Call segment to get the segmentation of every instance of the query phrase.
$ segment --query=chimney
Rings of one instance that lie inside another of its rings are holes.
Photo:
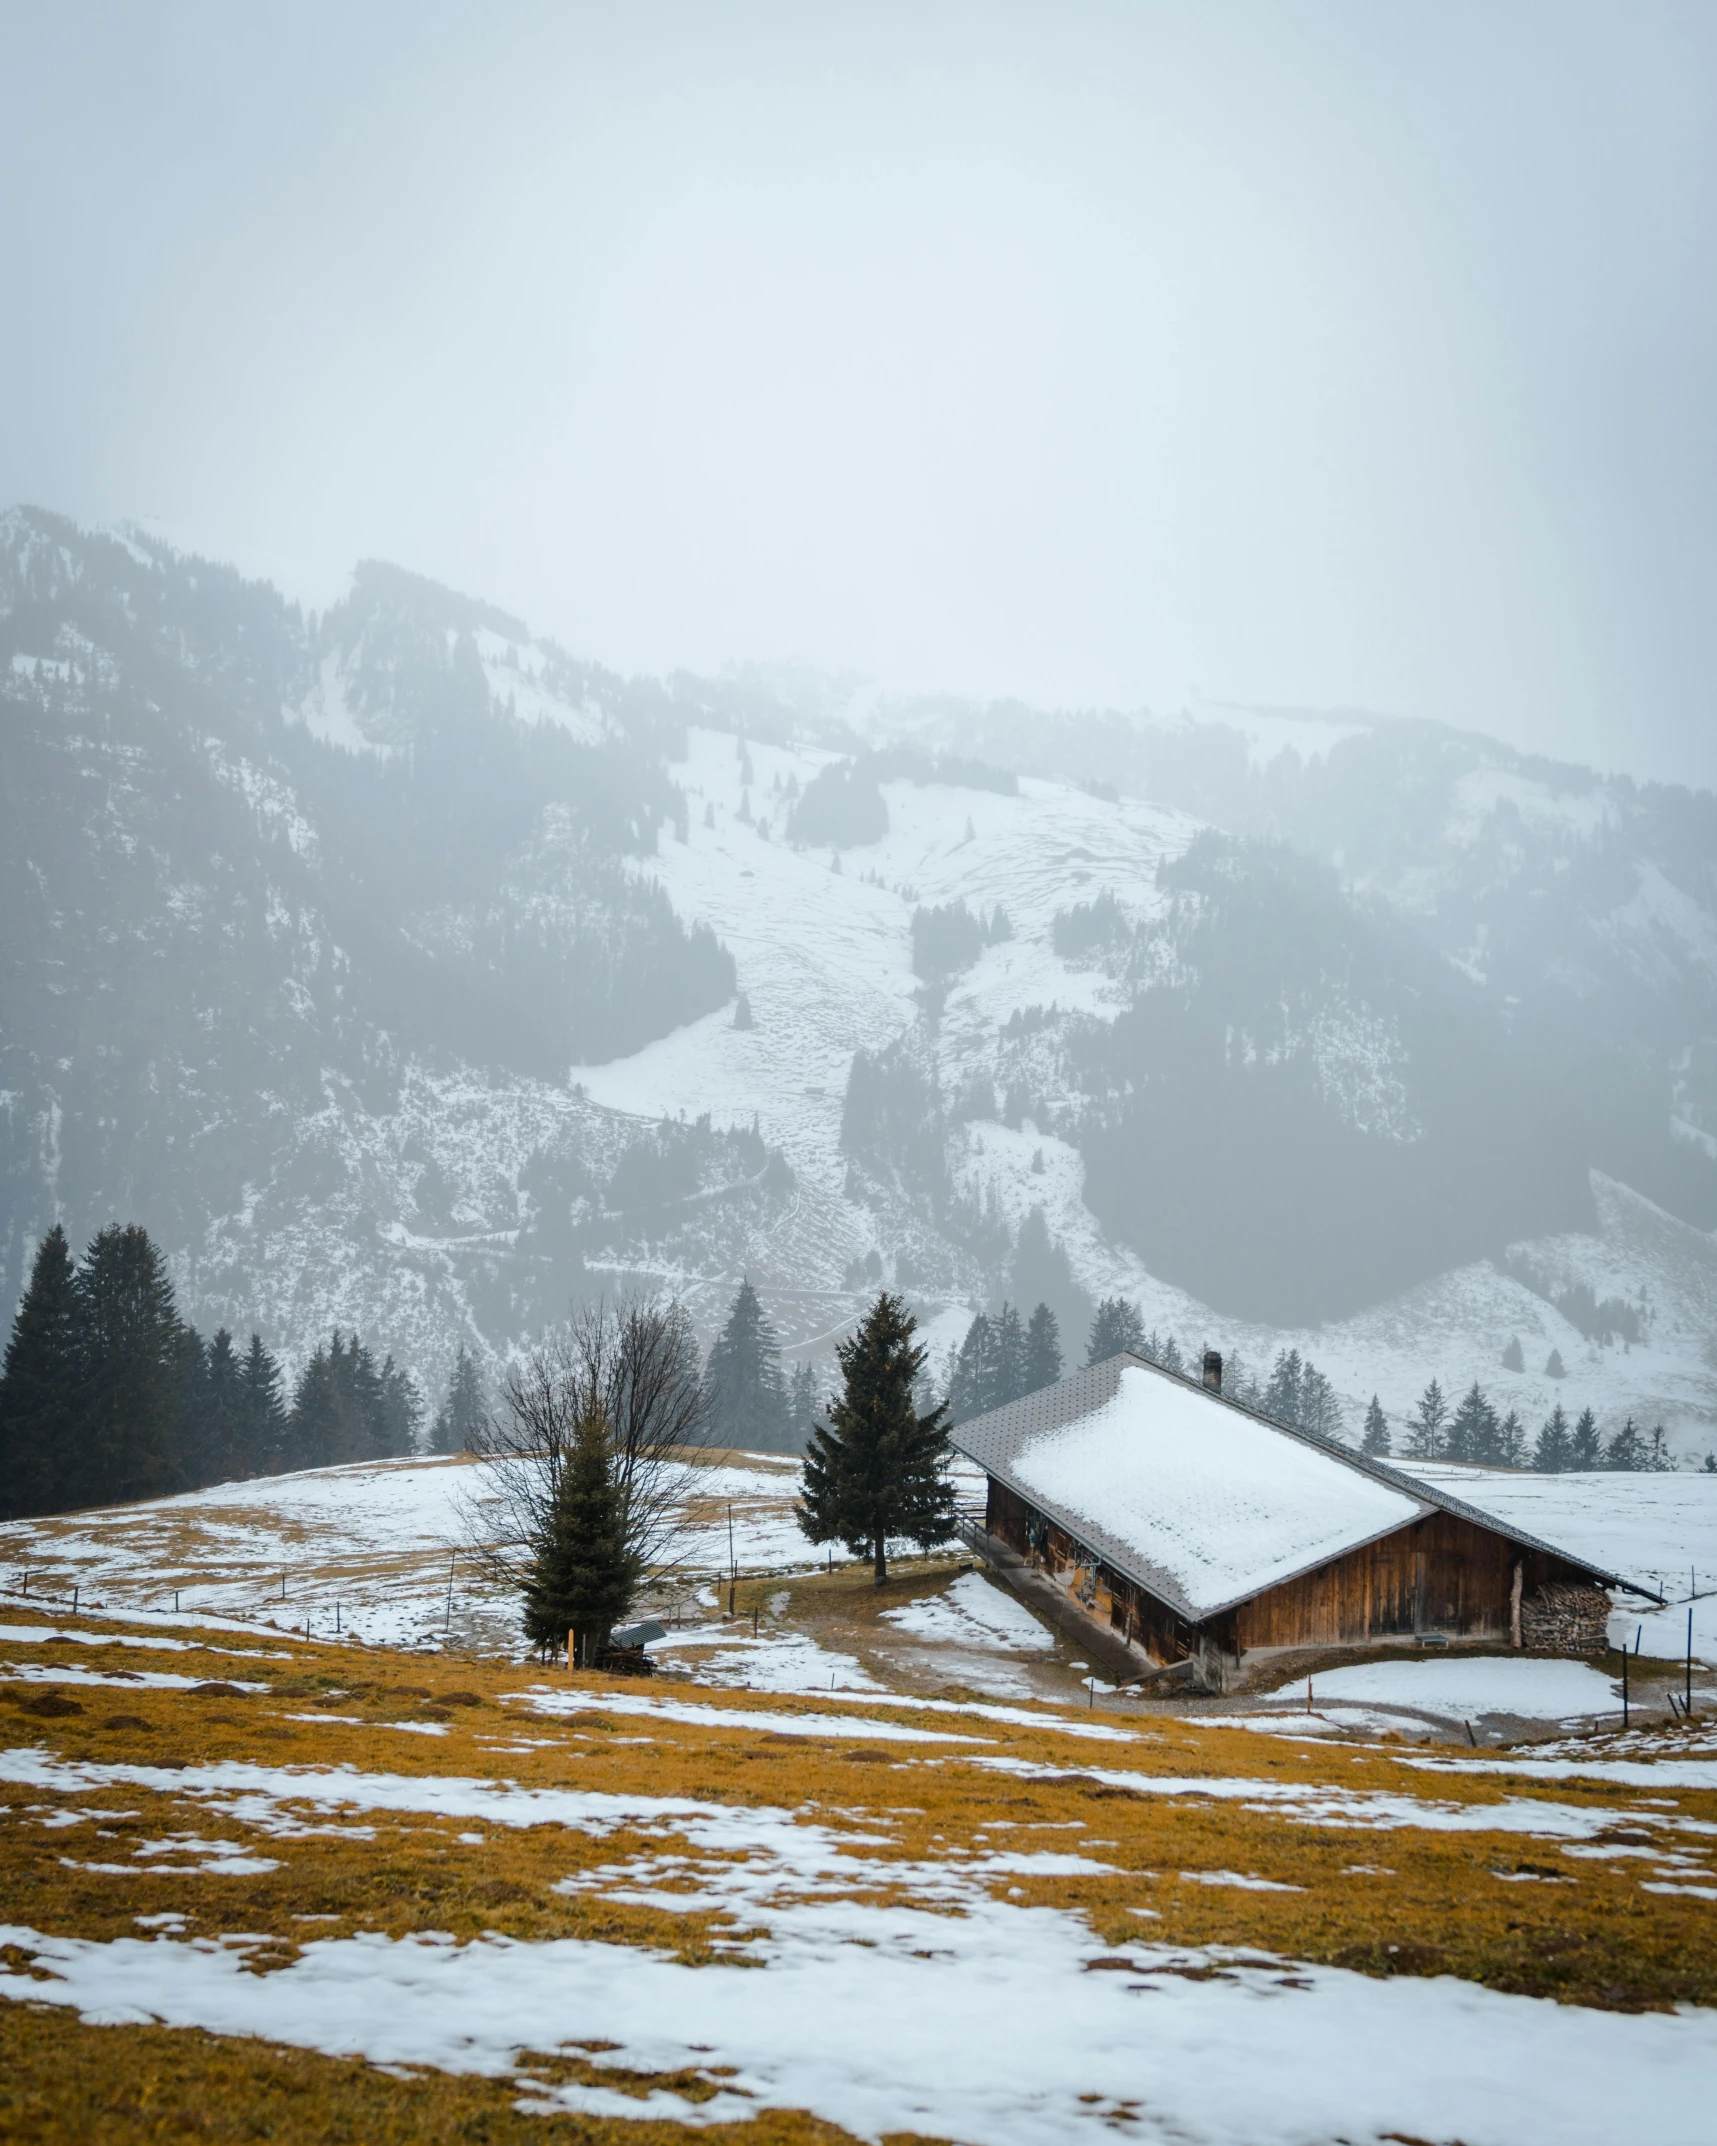
[[[1205,1389],[1220,1395],[1222,1388],[1223,1359],[1219,1351],[1208,1349],[1204,1353],[1203,1360],[1202,1383]]]

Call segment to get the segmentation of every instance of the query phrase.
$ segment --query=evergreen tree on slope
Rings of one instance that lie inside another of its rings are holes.
[[[1118,1353],[1127,1352],[1143,1357],[1146,1353],[1146,1339],[1140,1314],[1136,1306],[1119,1296],[1102,1299],[1097,1307],[1088,1338],[1086,1362],[1088,1366],[1101,1362]]]
[[[76,1278],[79,1331],[85,1377],[78,1457],[69,1489],[75,1504],[109,1503],[168,1493],[180,1486],[180,1350],[182,1330],[165,1267],[143,1228],[117,1223],[102,1230],[90,1244]]]
[[[1452,1461],[1478,1465],[1486,1463],[1491,1457],[1496,1435],[1496,1417],[1476,1379],[1461,1401],[1448,1425],[1443,1456]]]
[[[1374,1392],[1367,1411],[1360,1450],[1366,1457],[1387,1458],[1392,1450],[1390,1434],[1386,1418],[1381,1408],[1378,1396]]]
[[[283,1403],[279,1365],[253,1331],[240,1373],[242,1431],[238,1475],[245,1476],[279,1473],[290,1464],[287,1449],[288,1420]]]
[[[976,1313],[962,1342],[950,1376],[947,1403],[949,1419],[952,1424],[965,1423],[996,1405],[994,1398],[996,1388],[994,1335],[991,1321],[984,1312]]]
[[[743,1280],[724,1327],[712,1345],[702,1378],[711,1443],[719,1447],[780,1451],[789,1437],[787,1400],[776,1336],[748,1279]]]
[[[639,1569],[627,1543],[625,1503],[613,1466],[612,1432],[599,1403],[584,1410],[563,1460],[541,1539],[537,1542],[524,1585],[524,1626],[530,1641],[553,1652],[570,1639],[576,1665],[592,1668],[614,1625],[626,1617],[636,1590]]]
[[[871,1557],[878,1586],[887,1579],[887,1541],[905,1538],[925,1549],[953,1533],[954,1491],[944,1471],[947,1458],[946,1403],[920,1414],[913,1390],[926,1353],[912,1341],[917,1326],[901,1298],[883,1292],[855,1334],[837,1348],[844,1387],[829,1409],[829,1424],[816,1429],[806,1461],[799,1524],[811,1542],[840,1541],[854,1557]]]
[[[1573,1430],[1570,1441],[1570,1455],[1568,1465],[1571,1470],[1585,1472],[1601,1468],[1603,1459],[1602,1444],[1592,1409],[1588,1406],[1581,1411]]]
[[[1565,1412],[1558,1403],[1540,1429],[1533,1457],[1533,1468],[1539,1472],[1562,1472],[1569,1467],[1571,1444]]]
[[[22,1517],[65,1509],[73,1501],[68,1489],[75,1466],[81,1386],[75,1270],[63,1229],[56,1223],[39,1246],[0,1369],[0,1516]]]
[[[1012,1303],[1005,1301],[993,1324],[993,1406],[1004,1406],[1025,1393],[1026,1357],[1025,1330],[1017,1309]]]
[[[1407,1421],[1408,1440],[1406,1450],[1409,1457],[1420,1459],[1436,1459],[1444,1455],[1448,1415],[1447,1404],[1437,1379],[1433,1378],[1427,1385],[1415,1412]]]
[[[450,1455],[476,1451],[478,1435],[485,1423],[485,1408],[475,1359],[461,1341],[446,1394],[434,1420],[431,1437],[431,1450],[437,1454]]]
[[[1056,1383],[1063,1374],[1058,1322],[1046,1303],[1040,1302],[1032,1313],[1025,1335],[1022,1392],[1036,1392]]]

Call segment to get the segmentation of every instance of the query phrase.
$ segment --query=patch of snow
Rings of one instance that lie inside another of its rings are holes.
[[[1497,1657],[1455,1657],[1438,1660],[1379,1661],[1320,1671],[1312,1679],[1314,1708],[1325,1700],[1403,1707],[1452,1719],[1498,1715],[1533,1720],[1558,1721],[1620,1713],[1619,1685],[1581,1661],[1510,1656]],[[1304,1702],[1305,1681],[1283,1687],[1283,1696]]]
[[[960,1575],[940,1593],[882,1612],[883,1621],[912,1636],[945,1645],[1009,1651],[1054,1652],[1054,1637],[1016,1596],[977,1572]]]

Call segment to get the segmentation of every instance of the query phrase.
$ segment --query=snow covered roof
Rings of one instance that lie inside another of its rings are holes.
[[[1095,1555],[1195,1623],[1441,1509],[1583,1566],[1586,1561],[1531,1538],[1435,1488],[1311,1434],[1295,1431],[1125,1353],[1065,1378],[1056,1385],[961,1425],[951,1435],[954,1446],[1064,1528]]]

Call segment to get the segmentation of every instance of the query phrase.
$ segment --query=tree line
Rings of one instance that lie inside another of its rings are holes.
[[[389,1355],[379,1364],[358,1335],[336,1332],[307,1361],[288,1399],[277,1361],[254,1332],[242,1351],[224,1327],[207,1340],[180,1317],[165,1263],[142,1226],[114,1224],[97,1233],[78,1262],[58,1224],[41,1241],[0,1368],[0,1513],[20,1517],[171,1494],[216,1482],[409,1453],[416,1446],[422,1412],[415,1384]]]
[[[1547,1472],[1668,1472],[1676,1466],[1661,1422],[1645,1433],[1630,1414],[1607,1441],[1589,1405],[1572,1422],[1559,1402],[1532,1437],[1515,1409],[1500,1413],[1476,1380],[1452,1409],[1437,1379],[1431,1379],[1403,1426],[1402,1457]],[[1387,1420],[1375,1394],[1368,1408],[1361,1450],[1373,1456],[1390,1456],[1394,1446]]]

